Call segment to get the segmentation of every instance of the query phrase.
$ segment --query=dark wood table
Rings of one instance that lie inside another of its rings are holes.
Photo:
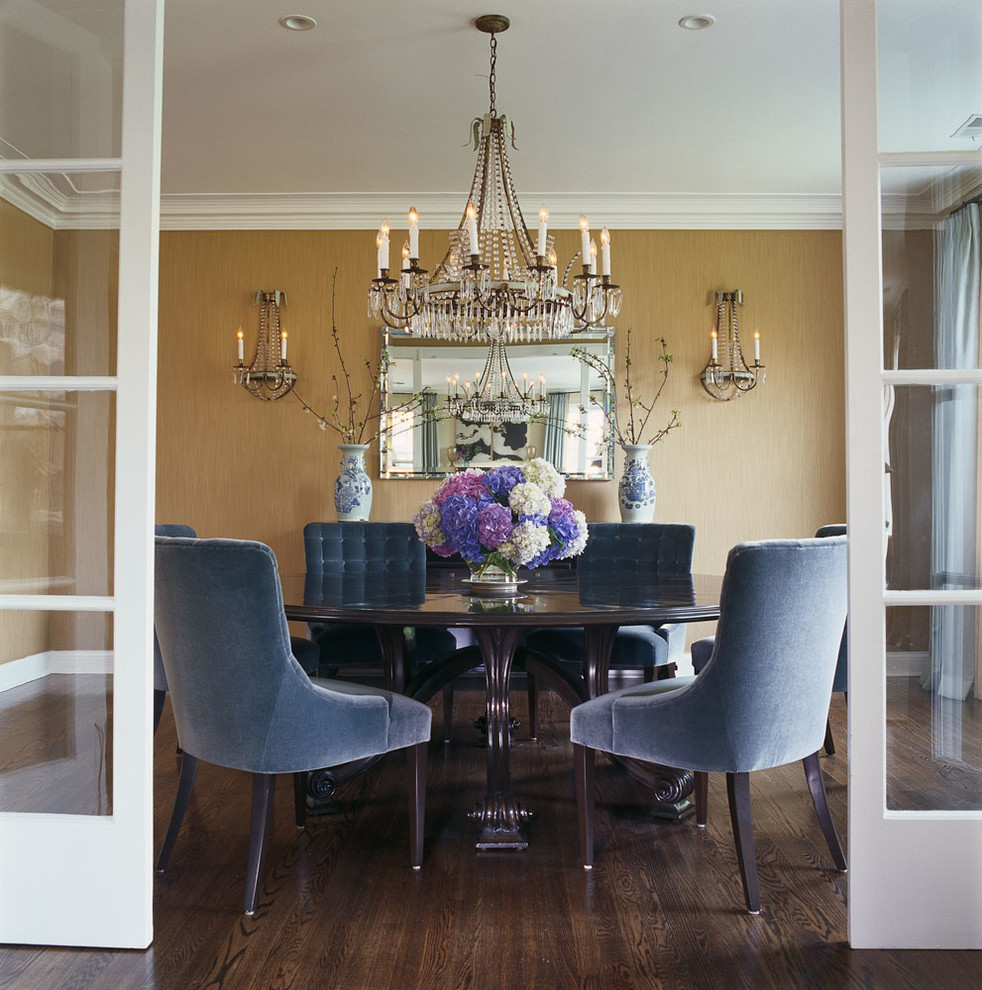
[[[718,618],[721,577],[704,575],[660,576],[641,569],[596,570],[581,566],[572,570],[545,568],[529,574],[515,600],[476,599],[468,594],[462,580],[469,575],[466,569],[439,568],[416,574],[337,574],[321,576],[285,576],[282,581],[286,615],[291,621],[342,622],[372,625],[378,634],[386,667],[387,685],[426,701],[451,680],[483,662],[486,679],[488,718],[487,794],[472,815],[481,825],[477,848],[524,848],[528,845],[521,824],[529,816],[512,788],[509,729],[509,680],[516,653],[524,634],[541,627],[583,627],[585,636],[582,674],[527,650],[522,655],[527,671],[573,704],[607,691],[609,662],[616,630],[622,625],[713,620]],[[402,628],[406,626],[468,627],[479,644],[426,665],[407,683],[405,677]],[[694,784],[689,771],[646,764],[631,771],[651,786],[667,817],[678,817]]]

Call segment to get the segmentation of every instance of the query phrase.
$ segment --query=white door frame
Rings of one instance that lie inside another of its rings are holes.
[[[155,461],[157,270],[159,227],[159,169],[163,12],[163,0],[125,0],[122,159],[102,161],[28,160],[4,163],[4,172],[70,171],[76,165],[89,170],[121,167],[117,376],[71,380],[82,389],[116,392],[114,597],[6,595],[0,598],[0,608],[112,612],[114,617],[113,659],[113,815],[104,817],[57,814],[0,814],[0,942],[145,948],[152,941],[152,539]],[[0,378],[0,389],[65,390],[66,378]]]
[[[965,372],[887,375],[883,374],[879,172],[882,164],[916,164],[915,156],[880,155],[877,143],[877,55],[876,0],[841,0],[843,166],[843,234],[847,376],[847,505],[850,530],[849,592],[849,943],[855,948],[927,947],[982,948],[982,815],[975,812],[931,811],[889,811],[886,806],[886,735],[885,618],[887,605],[956,603],[982,605],[982,592],[885,592],[882,405],[883,384],[901,377],[904,382],[982,381],[982,373],[967,376]],[[922,156],[925,164],[938,162],[937,154]]]

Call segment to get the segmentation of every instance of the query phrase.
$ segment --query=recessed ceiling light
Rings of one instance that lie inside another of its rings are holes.
[[[687,30],[700,30],[712,27],[716,23],[716,19],[713,15],[707,14],[693,14],[682,17],[678,22],[680,27]]]
[[[282,16],[279,20],[279,24],[286,29],[294,31],[305,31],[314,29],[317,23],[315,19],[307,15],[299,14],[290,14]]]

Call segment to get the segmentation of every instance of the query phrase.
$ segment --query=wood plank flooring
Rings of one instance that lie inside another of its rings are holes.
[[[343,787],[341,813],[294,827],[289,779],[279,783],[274,832],[263,871],[259,907],[251,919],[240,913],[251,790],[246,775],[202,764],[188,814],[167,873],[155,881],[155,941],[147,952],[7,947],[0,949],[0,988],[83,988],[87,990],[300,988],[430,990],[529,988],[860,988],[957,988],[982,986],[982,953],[933,951],[855,951],[846,945],[846,878],[835,872],[815,818],[800,764],[751,776],[762,906],[759,917],[745,914],[722,777],[711,777],[709,827],[652,821],[643,789],[603,760],[598,760],[597,853],[592,873],[579,866],[568,711],[553,695],[541,700],[539,741],[530,741],[524,725],[515,732],[513,768],[516,787],[535,815],[527,827],[531,847],[524,853],[476,853],[475,826],[465,815],[484,790],[485,750],[471,723],[483,706],[480,693],[464,690],[456,692],[454,742],[430,747],[426,845],[423,869],[415,874],[409,867],[406,760],[394,757]],[[156,849],[163,836],[180,768],[169,706],[155,741]],[[846,737],[841,697],[832,706],[839,754],[821,760],[833,816],[845,838],[846,794]],[[524,721],[524,692],[514,691],[514,712]],[[442,719],[435,704],[434,737],[439,739]]]

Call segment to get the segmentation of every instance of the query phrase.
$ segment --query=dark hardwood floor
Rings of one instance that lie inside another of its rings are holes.
[[[763,913],[751,918],[744,908],[722,777],[711,778],[709,827],[652,821],[644,790],[604,761],[598,761],[597,853],[592,873],[579,865],[568,710],[552,696],[542,698],[539,741],[529,742],[524,725],[515,732],[514,779],[532,811],[527,853],[476,853],[475,829],[465,814],[482,793],[485,768],[483,741],[470,725],[483,705],[480,693],[457,691],[454,743],[430,747],[426,846],[423,870],[410,870],[405,759],[393,757],[343,788],[340,813],[294,827],[289,779],[279,782],[274,832],[262,875],[259,908],[251,919],[240,912],[248,833],[250,788],[246,775],[202,765],[185,824],[166,874],[155,881],[155,941],[147,952],[8,947],[0,949],[0,988],[80,988],[103,990],[138,988],[330,988],[334,990],[440,988],[605,988],[964,988],[982,985],[982,953],[935,951],[853,951],[846,944],[846,878],[835,872],[812,809],[800,764],[751,777]],[[162,840],[180,768],[169,706],[155,741],[156,848]],[[833,815],[845,839],[846,795],[846,737],[841,696],[832,705],[838,754],[821,760]],[[524,721],[524,692],[514,691],[514,708]],[[434,738],[441,736],[437,705]]]

